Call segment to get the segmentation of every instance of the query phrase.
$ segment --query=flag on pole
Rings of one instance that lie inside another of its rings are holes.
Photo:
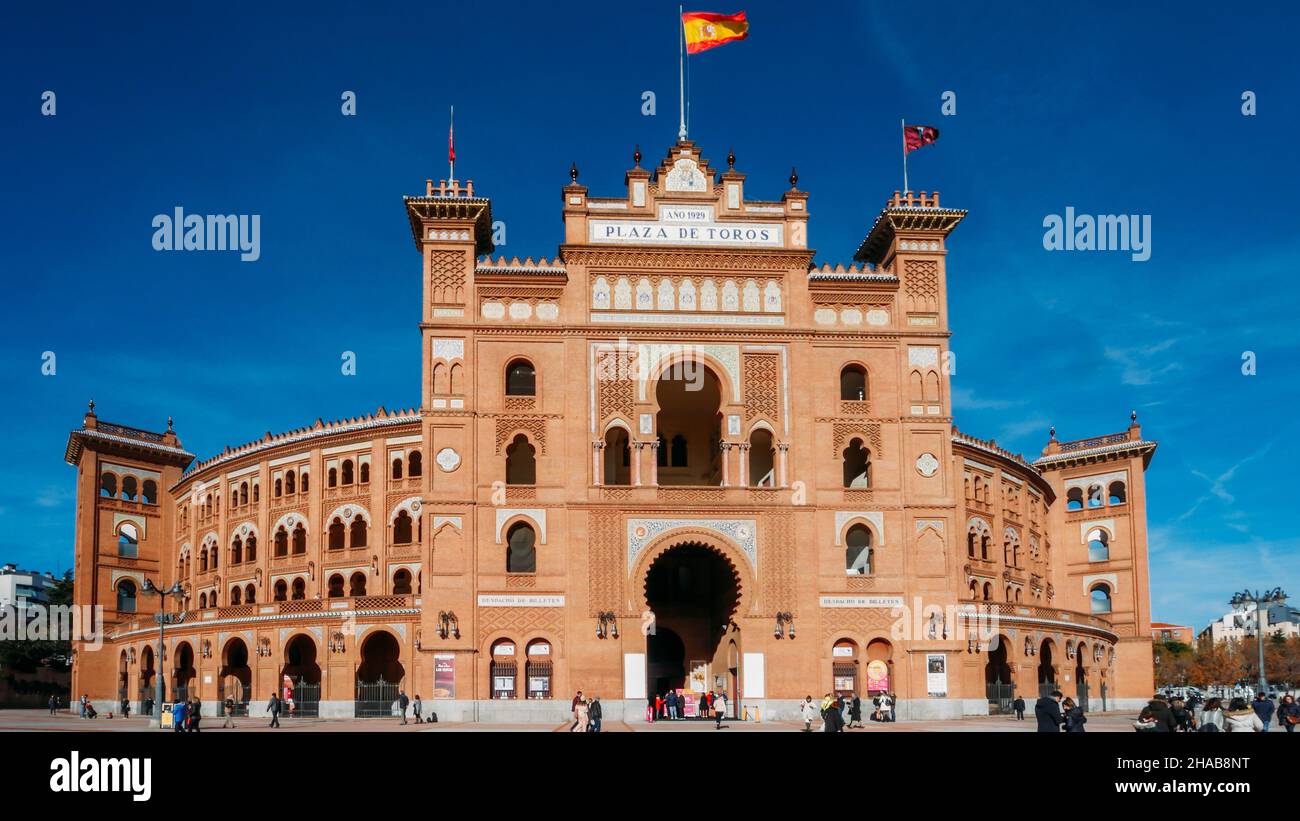
[[[939,134],[938,129],[930,126],[903,126],[904,134],[905,154],[937,141]]]
[[[733,41],[746,39],[748,35],[748,24],[744,10],[735,14],[728,15],[704,12],[688,12],[681,14],[687,54],[695,54]]]
[[[449,162],[453,164],[455,160],[454,141],[454,106],[451,110],[452,112],[451,121],[449,125]]]

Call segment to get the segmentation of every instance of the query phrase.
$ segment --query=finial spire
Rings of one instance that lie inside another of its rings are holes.
[[[729,170],[734,170],[735,158],[734,149],[730,149],[727,158],[728,166]]]
[[[636,144],[634,152],[634,159],[635,167],[639,169],[640,167],[640,163],[642,158],[642,154],[639,148],[639,144]]]
[[[793,166],[791,172],[789,179],[790,184],[792,190],[796,188],[798,179],[797,171]]]
[[[94,414],[95,403],[92,398],[88,403],[88,413]]]
[[[575,161],[571,165],[569,173],[572,183],[576,185],[578,178],[578,168]]]
[[[173,417],[169,415],[167,422],[167,428],[168,432],[174,432],[174,422]]]
[[[1054,425],[1049,428],[1049,441],[1056,441],[1056,430]]]
[[[1131,411],[1131,421],[1134,423],[1138,422],[1137,421],[1137,415],[1136,410],[1132,410],[1134,411]]]

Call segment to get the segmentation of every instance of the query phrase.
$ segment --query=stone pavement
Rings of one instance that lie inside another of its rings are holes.
[[[403,726],[396,718],[354,719],[319,719],[281,719],[283,732],[566,732],[570,725],[468,723],[410,724]],[[159,732],[150,719],[140,717],[86,720],[65,712],[51,717],[45,709],[0,709],[0,731],[91,732]],[[944,721],[907,722],[884,724],[866,722],[865,728],[846,731],[851,734],[907,732],[1034,732],[1035,724],[1030,716],[1023,722],[1003,715]],[[796,722],[724,722],[724,729],[716,732],[712,720],[661,721],[651,724],[639,723],[605,722],[604,732],[730,733],[739,732],[800,732],[803,724]],[[1132,732],[1132,717],[1126,713],[1089,714],[1087,730],[1091,732]],[[265,718],[239,718],[234,730],[221,728],[222,719],[208,717],[203,720],[203,732],[279,732],[269,728]],[[1283,731],[1275,726],[1273,732]]]

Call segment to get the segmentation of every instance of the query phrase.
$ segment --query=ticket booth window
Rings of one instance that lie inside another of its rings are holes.
[[[553,665],[551,659],[551,647],[549,643],[544,641],[535,641],[528,646],[526,666],[527,698],[532,699],[548,699],[552,698]]]
[[[502,641],[494,645],[492,649],[492,660],[490,665],[491,693],[491,699],[517,699],[517,664],[515,654],[515,645],[508,641]]]
[[[855,642],[848,640],[842,640],[834,645],[832,653],[832,660],[833,690],[836,695],[850,698],[858,692],[859,682],[859,667],[858,648]]]

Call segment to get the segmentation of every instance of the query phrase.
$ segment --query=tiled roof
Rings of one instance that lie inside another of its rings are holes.
[[[160,435],[152,433],[149,437],[130,435],[135,429],[122,428],[118,426],[104,426],[119,432],[108,432],[104,430],[84,428],[71,432],[65,452],[65,462],[74,465],[79,462],[84,441],[88,440],[143,449],[171,456],[188,462],[195,458],[193,454],[181,448],[163,444]],[[143,434],[148,432],[138,431]]]
[[[1078,458],[1115,453],[1133,449],[1152,448],[1156,447],[1157,442],[1146,440],[1126,440],[1121,442],[1091,447],[1074,449],[1055,454],[1040,457],[1033,462],[1034,466],[1047,465]]]

